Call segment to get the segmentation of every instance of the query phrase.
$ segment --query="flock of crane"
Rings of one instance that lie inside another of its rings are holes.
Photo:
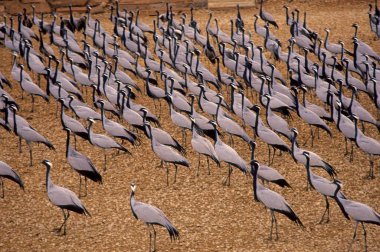
[[[144,134],[151,140],[151,148],[167,172],[166,182],[169,186],[169,164],[175,167],[174,184],[176,180],[178,166],[191,167],[186,157],[186,131],[191,131],[191,146],[198,155],[198,175],[202,156],[207,159],[208,172],[210,173],[210,158],[218,167],[224,162],[229,166],[223,185],[229,185],[233,168],[252,175],[254,200],[262,203],[270,211],[272,220],[270,240],[275,226],[275,233],[278,240],[276,212],[283,214],[298,225],[304,227],[300,219],[281,195],[267,188],[259,180],[277,184],[282,187],[291,187],[282,175],[272,167],[259,163],[255,158],[256,138],[267,144],[269,165],[274,161],[276,151],[291,155],[295,162],[306,166],[308,185],[324,197],[327,204],[320,223],[329,221],[329,197],[336,201],[345,217],[356,222],[354,242],[358,225],[362,225],[367,250],[365,223],[380,225],[380,215],[367,205],[349,199],[343,192],[334,167],[316,153],[300,148],[297,129],[288,127],[292,116],[297,116],[310,127],[311,147],[320,130],[332,137],[332,132],[326,121],[335,126],[346,140],[346,152],[352,162],[354,145],[369,156],[370,164],[369,178],[374,178],[374,157],[380,155],[380,143],[364,133],[366,124],[372,124],[380,131],[380,122],[357,101],[357,93],[365,94],[380,112],[380,91],[376,84],[380,81],[380,70],[376,67],[380,60],[380,55],[357,36],[359,24],[354,24],[353,52],[348,51],[342,41],[336,44],[329,41],[330,30],[326,29],[324,40],[306,24],[306,11],[302,22],[297,8],[289,14],[289,7],[285,6],[286,22],[292,32],[286,46],[270,30],[272,26],[279,29],[275,18],[265,11],[261,2],[259,15],[255,15],[254,33],[248,33],[238,5],[236,19],[231,19],[231,34],[222,31],[210,12],[206,28],[195,20],[192,8],[190,22],[186,23],[187,14],[174,15],[171,5],[153,21],[153,28],[139,20],[139,12],[120,11],[117,1],[115,6],[111,6],[110,22],[114,25],[113,34],[107,33],[98,19],[92,19],[90,5],[86,15],[76,19],[71,11],[68,20],[53,13],[51,22],[45,22],[43,12],[38,19],[33,6],[33,17],[19,13],[16,27],[12,16],[0,24],[0,37],[4,45],[13,56],[11,75],[14,82],[20,85],[22,92],[31,97],[31,115],[35,114],[34,103],[37,96],[47,101],[55,99],[63,130],[67,131],[66,154],[67,163],[80,175],[79,197],[87,196],[87,179],[102,183],[102,176],[88,157],[76,150],[76,137],[80,137],[104,151],[104,170],[107,165],[106,151],[112,149],[127,153],[133,158],[133,154],[117,140],[127,141],[138,149]],[[22,139],[26,141],[30,152],[30,166],[33,165],[32,143],[41,143],[54,150],[54,145],[16,112],[22,109],[12,94],[12,83],[0,72],[0,111],[4,113],[4,119],[0,119],[0,126],[18,136],[20,152]],[[46,187],[49,200],[63,211],[64,220],[58,231],[66,235],[66,224],[71,212],[91,215],[75,193],[52,182],[50,175],[52,164],[49,160],[43,160],[46,169]],[[133,215],[148,226],[150,234],[149,250],[155,250],[156,232],[153,225],[161,225],[167,229],[172,240],[179,238],[179,232],[160,209],[135,200],[136,185],[132,182],[130,203]],[[182,130],[182,144],[161,128],[162,101],[167,102],[172,123]],[[4,184],[2,178],[13,180],[23,188],[24,184],[17,172],[0,160],[0,179],[4,198]],[[375,6],[369,5],[369,25],[375,36],[380,37],[380,11],[375,0]],[[244,160],[234,148],[235,138],[241,138],[252,152],[251,161]],[[134,100],[139,96],[154,100],[155,114]],[[310,93],[327,106],[322,107],[306,100],[306,93]],[[105,134],[95,133],[91,128],[96,121],[101,121]],[[279,62],[285,62],[288,73],[285,78],[275,66]],[[331,181],[312,172],[315,168],[325,169]],[[252,35],[261,37],[265,40],[262,46],[253,44]],[[253,129],[254,137],[249,136],[246,130],[247,125]],[[92,99],[87,104],[85,98],[89,89]],[[137,79],[144,80],[144,89],[137,84]],[[254,92],[261,105],[253,104]],[[263,55],[265,51],[271,54],[272,62]],[[201,56],[213,65],[201,63]],[[307,57],[313,53],[318,63]],[[42,78],[46,79],[46,89],[43,88]],[[85,189],[82,195],[82,176]],[[347,145],[348,139],[351,144],[351,151]],[[349,90],[351,97],[344,96]],[[71,135],[75,143],[71,145]],[[259,20],[266,24],[262,27]]]

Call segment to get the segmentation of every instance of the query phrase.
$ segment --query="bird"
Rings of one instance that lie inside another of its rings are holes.
[[[82,196],[87,196],[87,178],[88,178],[95,182],[102,183],[102,177],[97,170],[95,166],[89,158],[81,153],[73,149],[70,144],[70,137],[71,131],[70,129],[65,127],[64,130],[67,131],[66,150],[66,157],[67,161],[72,168],[79,174],[80,180],[79,193],[79,197],[81,197],[82,175],[85,179],[84,183],[85,189],[85,194]]]
[[[311,145],[313,148],[314,138],[314,133],[312,127],[313,126],[314,126],[323,130],[328,133],[330,137],[332,137],[332,133],[330,128],[327,125],[317,114],[303,106],[298,100],[298,90],[295,88],[291,89],[294,91],[296,104],[296,109],[298,116],[304,120],[308,125],[309,123],[311,140]],[[304,142],[306,143],[309,138]]]
[[[89,125],[87,129],[89,137],[89,142],[93,145],[103,149],[104,151],[104,170],[106,170],[106,160],[107,162],[106,155],[106,150],[114,148],[120,150],[129,154],[129,156],[133,154],[127,149],[117,142],[111,138],[105,135],[93,133],[92,128],[92,126],[95,121],[94,119],[90,118],[87,120],[89,121]]]
[[[325,221],[325,224],[329,222],[330,211],[330,207],[328,199],[328,197],[330,197],[336,200],[335,193],[336,187],[338,186],[334,183],[339,180],[330,181],[320,176],[313,173],[311,169],[310,162],[310,156],[308,152],[304,150],[303,155],[304,155],[306,159],[306,163],[305,167],[307,172],[307,178],[309,183],[311,187],[317,191],[319,193],[323,195],[326,203],[326,207],[324,212],[319,223],[320,224],[321,224]],[[345,195],[340,191],[339,190],[337,198],[338,197],[345,199],[346,199]],[[327,214],[327,218],[326,220],[324,219],[326,212]]]
[[[277,28],[277,29],[279,28],[275,20],[271,14],[265,11],[263,11],[263,0],[261,0],[260,3],[260,12],[259,14],[261,19]]]
[[[48,102],[49,101],[49,97],[41,90],[41,88],[31,81],[26,78],[23,77],[24,67],[23,65],[20,65],[20,85],[23,91],[24,91],[31,95],[32,99],[32,107],[31,112],[34,112],[34,95],[40,96],[41,97],[46,101]]]
[[[220,138],[216,128],[217,123],[214,121],[209,121],[209,123],[213,126],[215,133],[216,138],[214,146],[215,150],[216,153],[219,158],[219,161],[223,161],[227,163],[228,165],[228,172],[226,177],[223,182],[223,186],[224,185],[230,186],[230,178],[233,170],[232,169],[231,165],[237,168],[245,174],[247,173],[247,168],[246,163],[235,150],[230,146],[224,143]]]
[[[137,220],[141,220],[147,225],[149,233],[149,251],[156,251],[156,232],[153,225],[158,225],[164,227],[168,232],[171,240],[176,240],[180,238],[180,232],[175,228],[171,222],[161,210],[154,206],[143,202],[137,201],[135,198],[135,194],[137,186],[135,183],[131,183],[130,207],[133,215]],[[152,242],[152,235],[151,228],[153,231],[153,245]]]
[[[162,144],[154,137],[152,129],[150,123],[146,122],[145,124],[147,135],[150,138],[151,142],[151,146],[153,151],[159,159],[161,159],[162,164],[167,163],[172,163],[175,167],[174,184],[176,181],[176,179],[178,167],[177,165],[179,165],[190,168],[190,164],[188,160],[179,153],[173,148],[169,146]],[[166,178],[168,187],[169,185],[169,166],[166,167],[167,179]]]
[[[11,125],[15,134],[21,139],[24,139],[29,147],[30,161],[29,166],[33,166],[32,147],[32,143],[34,142],[38,143],[42,143],[48,147],[50,149],[56,150],[55,149],[55,148],[51,142],[39,133],[27,123],[27,124],[23,123],[19,125],[18,126],[18,121],[16,118],[16,112],[17,108],[16,107],[11,105],[9,108],[13,113],[13,125]]]
[[[308,153],[310,157],[310,166],[315,167],[320,167],[324,169],[331,177],[335,177],[336,173],[335,169],[327,162],[323,160],[320,156],[313,152],[309,151],[308,152]],[[292,134],[292,148],[291,153],[293,158],[295,162],[300,163],[304,165],[306,165],[306,159],[304,155],[303,154],[304,150],[298,147],[296,143],[296,139],[298,135],[298,132],[296,128],[291,128]]]
[[[370,170],[368,178],[373,180],[374,176],[374,172],[373,169],[374,163],[373,156],[379,156],[380,154],[380,143],[376,140],[372,138],[365,135],[364,134],[359,128],[358,130],[357,120],[358,122],[358,118],[355,114],[351,117],[353,117],[355,126],[355,140],[358,147],[364,152],[369,155],[370,163]]]
[[[269,153],[268,154],[268,159],[269,163],[272,163],[274,159],[276,149],[290,153],[291,149],[290,148],[275,132],[268,128],[260,121],[260,124],[259,122],[260,116],[259,118],[260,108],[258,105],[254,105],[251,109],[256,113],[256,118],[254,130],[256,136],[260,137],[260,139],[264,141],[268,146]],[[274,149],[272,161],[271,160],[271,151],[270,146]]]
[[[279,194],[267,188],[260,184],[257,180],[257,175],[259,168],[259,163],[253,159],[251,162],[251,172],[253,179],[253,193],[255,201],[263,203],[266,208],[270,210],[271,215],[272,219],[271,229],[269,239],[272,240],[273,224],[275,224],[276,234],[276,240],[278,240],[277,220],[275,216],[275,212],[283,214],[298,225],[304,227],[300,219],[292,209],[286,200]]]
[[[217,154],[212,143],[206,138],[202,136],[198,133],[198,129],[196,127],[194,118],[190,117],[191,123],[192,136],[191,143],[192,146],[195,151],[198,152],[198,161],[197,176],[199,175],[200,159],[200,154],[205,155],[207,159],[208,173],[210,176],[210,171],[209,158],[210,158],[219,166],[220,166],[220,162]]]
[[[338,195],[341,185],[339,182],[334,182],[337,186],[336,190],[334,195],[343,214],[347,219],[351,219],[350,218],[356,222],[355,230],[354,233],[353,238],[350,244],[349,249],[350,251],[354,241],[356,240],[356,234],[359,223],[361,223],[363,231],[364,241],[364,247],[367,252],[367,233],[364,226],[364,223],[374,224],[380,226],[380,214],[378,213],[372,208],[365,204],[355,201],[339,197]]]
[[[273,168],[262,164],[261,163],[258,172],[258,178],[262,180],[263,182],[265,181],[273,183],[278,185],[281,187],[287,187],[291,188],[291,186],[279,172]],[[255,156],[256,142],[252,141],[251,143],[250,141],[251,149],[251,160],[255,160]]]
[[[13,169],[6,163],[2,161],[0,161],[0,182],[2,191],[1,198],[4,198],[4,182],[3,178],[9,179],[10,180],[16,183],[20,186],[20,188],[24,190],[24,183],[17,172]]]
[[[112,136],[116,138],[118,138],[129,141],[130,143],[134,145],[138,143],[139,141],[136,134],[126,129],[125,127],[118,123],[107,118],[106,118],[104,110],[104,100],[99,99],[98,102],[100,104],[101,112],[101,117],[102,125],[105,131]]]
[[[60,208],[61,208],[62,212],[64,216],[64,221],[60,227],[56,230],[59,234],[63,227],[63,235],[66,235],[66,223],[70,216],[70,211],[85,215],[91,217],[91,215],[84,205],[80,200],[76,194],[67,188],[55,185],[51,179],[50,175],[51,167],[52,169],[52,164],[50,160],[45,159],[41,162],[46,166],[46,188],[49,200],[52,204]]]

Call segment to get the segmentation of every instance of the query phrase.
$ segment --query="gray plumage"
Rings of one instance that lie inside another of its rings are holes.
[[[278,238],[277,225],[277,221],[275,216],[275,212],[283,214],[298,225],[303,227],[302,222],[292,209],[286,200],[279,194],[267,188],[260,184],[257,180],[257,172],[259,169],[259,164],[255,161],[251,161],[251,171],[253,178],[253,189],[254,197],[255,201],[258,201],[264,204],[265,207],[270,210],[272,221],[271,230],[269,239],[272,239],[273,223],[275,223],[276,233],[276,241]]]
[[[117,149],[132,155],[126,148],[111,138],[105,135],[100,134],[96,134],[92,132],[92,126],[95,121],[91,118],[89,118],[89,125],[87,131],[88,131],[89,139],[90,143],[95,146],[101,148],[105,151],[105,150],[110,149]],[[106,169],[106,153],[104,152],[104,169]]]
[[[335,196],[335,192],[337,188],[336,181],[337,180],[331,181],[330,181],[320,176],[313,173],[310,166],[310,157],[308,152],[303,152],[303,156],[304,155],[306,159],[306,163],[305,168],[306,168],[308,181],[311,187],[317,191],[319,193],[324,196],[325,201],[326,203],[326,207],[324,212],[319,223],[320,224],[321,224],[325,221],[325,223],[329,223],[330,209],[329,204],[328,197],[335,198],[333,199],[337,200],[336,197],[345,198],[344,194],[340,191],[337,194],[337,196]],[[327,214],[327,218],[326,220],[324,219],[326,212]]]
[[[2,193],[1,198],[4,198],[4,183],[3,178],[9,179],[10,180],[16,183],[24,190],[24,184],[17,172],[9,166],[9,165],[2,161],[0,161],[0,182],[2,190]]]
[[[147,134],[148,136],[151,140],[151,146],[153,151],[156,155],[162,162],[171,163],[175,166],[174,184],[176,181],[176,177],[178,168],[177,165],[185,166],[186,167],[190,167],[190,165],[189,161],[174,149],[172,147],[162,144],[155,138],[151,127],[149,123],[146,123],[145,125],[147,129]],[[169,168],[167,165],[167,185],[169,185]]]
[[[243,172],[245,175],[247,171],[247,169],[246,162],[244,161],[236,151],[236,150],[231,147],[223,142],[220,138],[217,132],[216,127],[216,123],[215,121],[211,121],[210,123],[213,127],[215,132],[216,140],[214,145],[215,151],[219,159],[219,161],[223,161],[227,163],[228,165],[228,172],[226,177],[224,180],[223,184],[229,186],[230,184],[230,177],[233,171],[231,165],[237,168]]]
[[[378,213],[372,208],[365,204],[355,201],[342,198],[337,195],[341,186],[338,182],[337,184],[336,182],[337,188],[335,192],[335,196],[342,212],[347,219],[353,219],[356,223],[353,239],[351,243],[349,249],[350,250],[353,243],[356,239],[356,235],[358,224],[360,223],[362,224],[365,246],[365,251],[367,251],[367,241],[366,237],[367,233],[364,227],[364,223],[368,223],[373,224],[380,226],[380,214]]]
[[[332,166],[321,158],[320,156],[313,152],[309,151],[306,151],[309,153],[310,159],[310,166],[315,167],[320,167],[324,169],[332,177],[336,175],[336,172]],[[296,144],[296,140],[298,133],[297,129],[293,128],[291,129],[292,133],[292,151],[291,149],[292,156],[295,162],[300,163],[304,165],[306,165],[306,159],[304,155],[303,154],[306,150],[299,148]]]
[[[71,149],[70,139],[70,135],[71,131],[68,127],[63,129],[67,131],[66,152],[66,157],[67,161],[72,168],[78,173],[80,177],[80,181],[79,194],[81,197],[82,176],[86,177],[85,178],[85,193],[83,196],[87,196],[87,178],[88,178],[95,182],[102,183],[102,178],[98,171],[97,171],[95,166],[89,158],[81,153],[72,148]]]
[[[49,200],[54,205],[58,207],[62,210],[64,217],[64,221],[61,226],[57,230],[57,232],[61,232],[62,228],[64,229],[63,234],[66,235],[66,223],[70,215],[69,211],[71,211],[88,216],[91,216],[87,209],[86,209],[84,205],[80,200],[75,193],[68,189],[54,184],[53,183],[50,176],[50,172],[52,164],[49,160],[45,160],[41,162],[46,166],[46,188]],[[66,209],[66,214],[65,212]]]
[[[135,218],[144,222],[148,226],[150,237],[149,247],[149,251],[151,251],[151,242],[152,236],[150,228],[151,226],[153,230],[153,251],[156,251],[156,232],[154,229],[154,225],[158,225],[162,226],[167,229],[171,240],[175,240],[180,238],[179,232],[173,225],[163,212],[155,206],[145,203],[137,201],[135,198],[136,185],[133,182],[131,185],[130,208],[131,206],[132,213]]]
[[[192,130],[192,135],[191,144],[193,148],[198,154],[198,164],[197,175],[199,175],[200,160],[200,156],[201,154],[206,156],[207,160],[208,168],[208,173],[210,174],[209,158],[210,158],[219,166],[220,166],[220,162],[218,156],[212,143],[206,138],[197,133],[197,129],[195,125],[195,120],[191,117],[192,123],[191,122]]]
[[[32,151],[32,143],[34,142],[38,143],[42,143],[48,147],[49,148],[55,150],[54,146],[53,146],[51,142],[44,137],[27,123],[26,120],[17,120],[16,115],[16,108],[11,106],[10,109],[12,110],[13,114],[13,124],[12,126],[15,134],[21,138],[19,139],[24,139],[29,147],[30,157],[30,166],[34,165],[33,164]],[[20,125],[18,122],[21,121]]]

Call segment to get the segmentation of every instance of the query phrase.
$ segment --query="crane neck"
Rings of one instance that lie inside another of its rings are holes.
[[[66,158],[68,158],[70,149],[70,132],[71,131],[67,130],[67,134],[66,145]]]
[[[53,182],[51,181],[50,172],[51,168],[50,165],[46,165],[45,163],[46,167],[46,189],[48,192],[50,188],[53,187]]]
[[[253,181],[253,194],[254,200],[258,202],[259,200],[257,194],[258,183],[257,178],[257,173],[259,168],[258,164],[254,163],[256,164],[251,165],[251,171],[253,174],[252,173]]]
[[[312,182],[311,177],[315,176],[314,175],[311,170],[310,163],[310,157],[306,157],[306,163],[305,167],[307,172],[307,178],[309,183],[311,187],[315,190],[315,188]]]

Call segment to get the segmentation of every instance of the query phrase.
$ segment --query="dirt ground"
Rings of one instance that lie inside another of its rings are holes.
[[[335,202],[331,201],[331,223],[321,225],[317,224],[325,207],[323,197],[314,191],[306,191],[306,172],[303,166],[294,162],[290,155],[276,156],[273,166],[291,183],[292,189],[282,189],[275,185],[269,185],[272,189],[284,196],[305,225],[306,229],[301,229],[282,215],[278,215],[279,241],[268,241],[271,221],[269,212],[259,203],[252,201],[252,178],[234,170],[230,187],[223,186],[222,181],[227,171],[225,163],[218,169],[213,163],[211,175],[207,175],[206,161],[202,159],[200,176],[196,176],[197,158],[190,145],[190,133],[186,144],[187,156],[192,165],[191,169],[179,168],[177,183],[173,184],[174,168],[170,168],[170,186],[166,187],[166,169],[156,167],[160,161],[152,152],[149,140],[143,135],[141,146],[135,147],[125,144],[134,155],[116,155],[115,151],[108,153],[108,170],[102,171],[103,152],[80,139],[78,143],[79,151],[89,156],[103,176],[104,184],[100,185],[89,182],[88,195],[82,200],[93,217],[89,218],[72,213],[68,223],[68,235],[58,237],[52,230],[62,223],[62,212],[50,203],[47,197],[45,185],[45,168],[39,161],[49,159],[53,162],[52,177],[54,183],[68,188],[78,193],[79,177],[65,161],[65,147],[66,133],[61,129],[60,120],[55,115],[56,104],[52,98],[49,104],[37,98],[36,112],[30,113],[30,96],[21,100],[20,84],[13,82],[15,89],[9,91],[22,107],[20,114],[55,145],[56,152],[48,150],[43,146],[34,145],[33,151],[35,163],[33,168],[28,167],[29,158],[27,146],[23,142],[23,154],[18,153],[16,136],[0,129],[0,159],[6,162],[17,170],[25,183],[25,191],[20,190],[15,184],[5,181],[5,198],[0,200],[0,251],[148,251],[149,236],[145,225],[133,217],[130,207],[130,184],[133,180],[137,185],[136,198],[161,208],[180,232],[181,240],[172,243],[164,228],[157,228],[157,250],[163,251],[346,251],[354,231],[354,222],[344,218]],[[380,44],[370,32],[368,22],[368,6],[366,1],[327,1],[301,1],[267,1],[265,7],[278,21],[280,30],[271,30],[285,43],[290,36],[289,27],[285,25],[284,4],[308,12],[308,25],[324,37],[324,28],[331,28],[331,41],[343,40],[348,48],[352,50],[351,38],[354,30],[351,26],[355,21],[360,25],[359,37],[380,53]],[[309,143],[305,148],[317,153],[339,170],[338,176],[344,183],[343,190],[348,198],[363,202],[380,211],[380,185],[378,176],[372,180],[365,179],[369,170],[369,158],[355,147],[355,159],[351,164],[344,154],[344,140],[333,124],[328,124],[333,131],[333,139],[328,138],[323,132],[312,148]],[[369,251],[380,251],[380,227],[366,224]],[[258,8],[242,9],[242,15],[257,45],[262,45],[263,39],[256,36],[253,30],[253,15],[259,13]],[[173,126],[168,114],[167,105],[163,103],[162,128],[181,141],[181,131]],[[224,31],[229,33],[229,19],[235,17],[235,10],[214,11],[214,16],[218,18]],[[10,79],[11,53],[2,47],[0,51],[1,59],[1,71]],[[294,115],[291,124],[299,129],[301,144],[309,134],[309,128]],[[235,138],[236,151],[248,162],[250,156],[249,145]],[[258,139],[257,158],[261,163],[267,163],[267,147]],[[375,116],[376,106],[362,93],[359,101]],[[196,19],[204,30],[208,15],[206,10],[196,10]],[[153,102],[141,94],[136,100],[154,112]],[[378,132],[372,125],[366,125],[366,134],[380,140]],[[358,239],[353,246],[354,251],[363,250],[363,237],[360,229]],[[105,14],[97,17],[102,21],[102,25],[110,31],[111,26]],[[150,25],[154,17],[144,15],[143,21]],[[285,64],[275,63],[286,77]],[[98,122],[95,126],[95,132],[102,132]],[[375,175],[379,175],[377,168],[380,163],[375,161]],[[253,132],[249,128],[248,134],[253,137]],[[308,96],[308,100],[315,101],[314,97]],[[90,105],[91,96],[86,98]],[[139,80],[141,88],[143,82]]]

